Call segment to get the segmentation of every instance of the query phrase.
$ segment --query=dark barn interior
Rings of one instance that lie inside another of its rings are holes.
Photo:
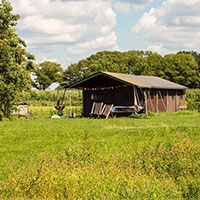
[[[143,108],[143,112],[147,111],[156,112],[173,112],[177,111],[184,106],[185,102],[185,91],[186,87],[177,84],[157,77],[147,76],[136,76],[132,75],[115,73],[105,72],[99,72],[84,79],[71,84],[65,87],[72,88],[83,89],[83,115],[87,117],[91,111],[92,106],[94,102],[102,102],[105,104],[112,104],[117,107],[118,106],[123,106],[125,107],[138,105]]]

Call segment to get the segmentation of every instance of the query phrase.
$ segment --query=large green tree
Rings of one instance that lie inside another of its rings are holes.
[[[74,64],[71,64],[68,68],[64,73],[64,81],[69,82],[86,77],[96,72],[101,71],[106,71],[124,73],[128,73],[130,68],[130,71],[132,74],[137,65],[137,62],[139,62],[143,56],[144,52],[142,51],[134,51],[124,52],[124,53],[116,51],[112,52],[108,51],[103,51],[95,54]]]
[[[200,75],[198,65],[195,60],[193,56],[188,54],[181,53],[179,54],[171,54],[164,56],[162,63],[164,71],[164,78],[168,79],[169,80],[186,86],[190,88],[199,88],[200,86]]]
[[[164,57],[156,53],[149,51],[139,51],[117,52],[103,51],[95,54],[74,64],[71,64],[68,68],[64,73],[64,79],[67,83],[75,80],[80,79],[99,71],[106,71],[124,73],[129,73],[137,75],[143,75],[158,76],[192,88],[196,88],[200,87],[200,74],[199,68],[195,59],[190,55],[183,53],[175,54],[171,54],[164,56]]]
[[[19,15],[12,14],[12,7],[10,3],[6,0],[2,0],[0,4],[0,115],[9,116],[13,106],[17,101],[22,91],[31,88],[30,68],[31,70],[32,66],[31,60],[35,58],[25,50],[26,45],[24,41],[18,36],[14,27],[16,26]]]
[[[59,83],[62,82],[62,76],[63,70],[60,64],[54,63],[56,62],[45,61],[36,66],[35,71],[34,70],[36,77],[34,84],[35,87],[40,90],[46,90],[52,83],[59,82]]]
[[[71,64],[68,68],[64,73],[64,79],[66,82],[70,82],[75,80],[80,79],[99,71],[106,71],[122,73],[128,73],[138,75],[155,75],[163,77],[164,76],[163,71],[162,64],[161,64],[163,57],[155,53],[148,51],[147,52],[141,51],[137,51],[134,50],[126,52],[121,52],[113,51],[115,52],[105,51],[99,52],[93,55],[74,64]]]
[[[199,72],[200,70],[200,53],[199,53],[195,51],[180,51],[176,54],[188,54],[192,55],[195,59],[199,67]]]

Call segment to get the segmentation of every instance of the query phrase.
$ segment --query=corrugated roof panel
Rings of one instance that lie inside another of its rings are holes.
[[[94,74],[81,80],[71,84],[69,87],[76,87],[76,85],[83,83],[99,75],[104,75],[117,80],[120,81],[127,83],[129,85],[135,85],[141,88],[150,88],[167,89],[171,89],[184,90],[188,88],[184,86],[167,80],[165,79],[160,78],[156,76],[141,76],[126,74],[119,73],[105,72],[100,72],[95,74]]]
[[[125,76],[127,75],[125,74],[119,73],[103,72],[102,73],[110,76],[115,78],[119,80],[121,80],[128,83],[128,84],[135,85],[142,88],[150,88],[150,87],[149,85],[144,83],[139,80],[134,79],[133,80],[132,75]]]
[[[141,76],[127,75],[123,74],[126,76],[130,78],[143,83],[144,84],[148,85],[152,88],[173,89],[187,89],[187,87],[175,83],[159,77],[155,76]]]
[[[187,87],[175,83],[159,77],[155,76],[142,76],[126,74],[118,73],[102,72],[104,73],[114,77],[128,81],[130,83],[134,83],[132,84],[139,86],[137,87],[147,88],[151,88],[168,89],[187,89]]]

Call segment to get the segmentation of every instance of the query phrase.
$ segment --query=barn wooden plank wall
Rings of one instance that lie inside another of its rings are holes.
[[[153,112],[174,112],[178,111],[180,106],[184,106],[185,102],[185,96],[184,91],[180,90],[165,90],[153,89],[149,92],[148,99],[148,103],[147,101],[148,107],[148,111]]]
[[[129,86],[124,88],[119,88],[112,90],[105,90],[101,91],[97,90],[95,91],[89,90],[91,91],[83,91],[83,108],[85,116],[88,116],[91,110],[94,101],[95,102],[102,102],[106,104],[113,104],[116,106],[132,106],[136,104],[138,105],[138,104],[142,106],[146,105],[146,111],[151,112],[175,112],[179,110],[179,107],[184,105],[185,104],[185,100],[184,91],[175,90],[171,90],[149,89],[144,89],[142,90],[138,88]]]

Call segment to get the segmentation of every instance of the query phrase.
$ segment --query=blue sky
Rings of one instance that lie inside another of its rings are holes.
[[[191,50],[200,51],[200,0],[76,0],[72,1],[68,0],[11,0],[12,5],[15,13],[18,13],[21,17],[16,28],[17,32],[21,38],[25,40],[27,44],[27,50],[35,55],[38,63],[45,60],[55,61],[61,64],[66,69],[69,64],[76,62],[93,54],[99,51],[108,50],[116,50],[120,51],[135,50],[151,50],[163,55],[170,53],[174,53],[180,50]]]

